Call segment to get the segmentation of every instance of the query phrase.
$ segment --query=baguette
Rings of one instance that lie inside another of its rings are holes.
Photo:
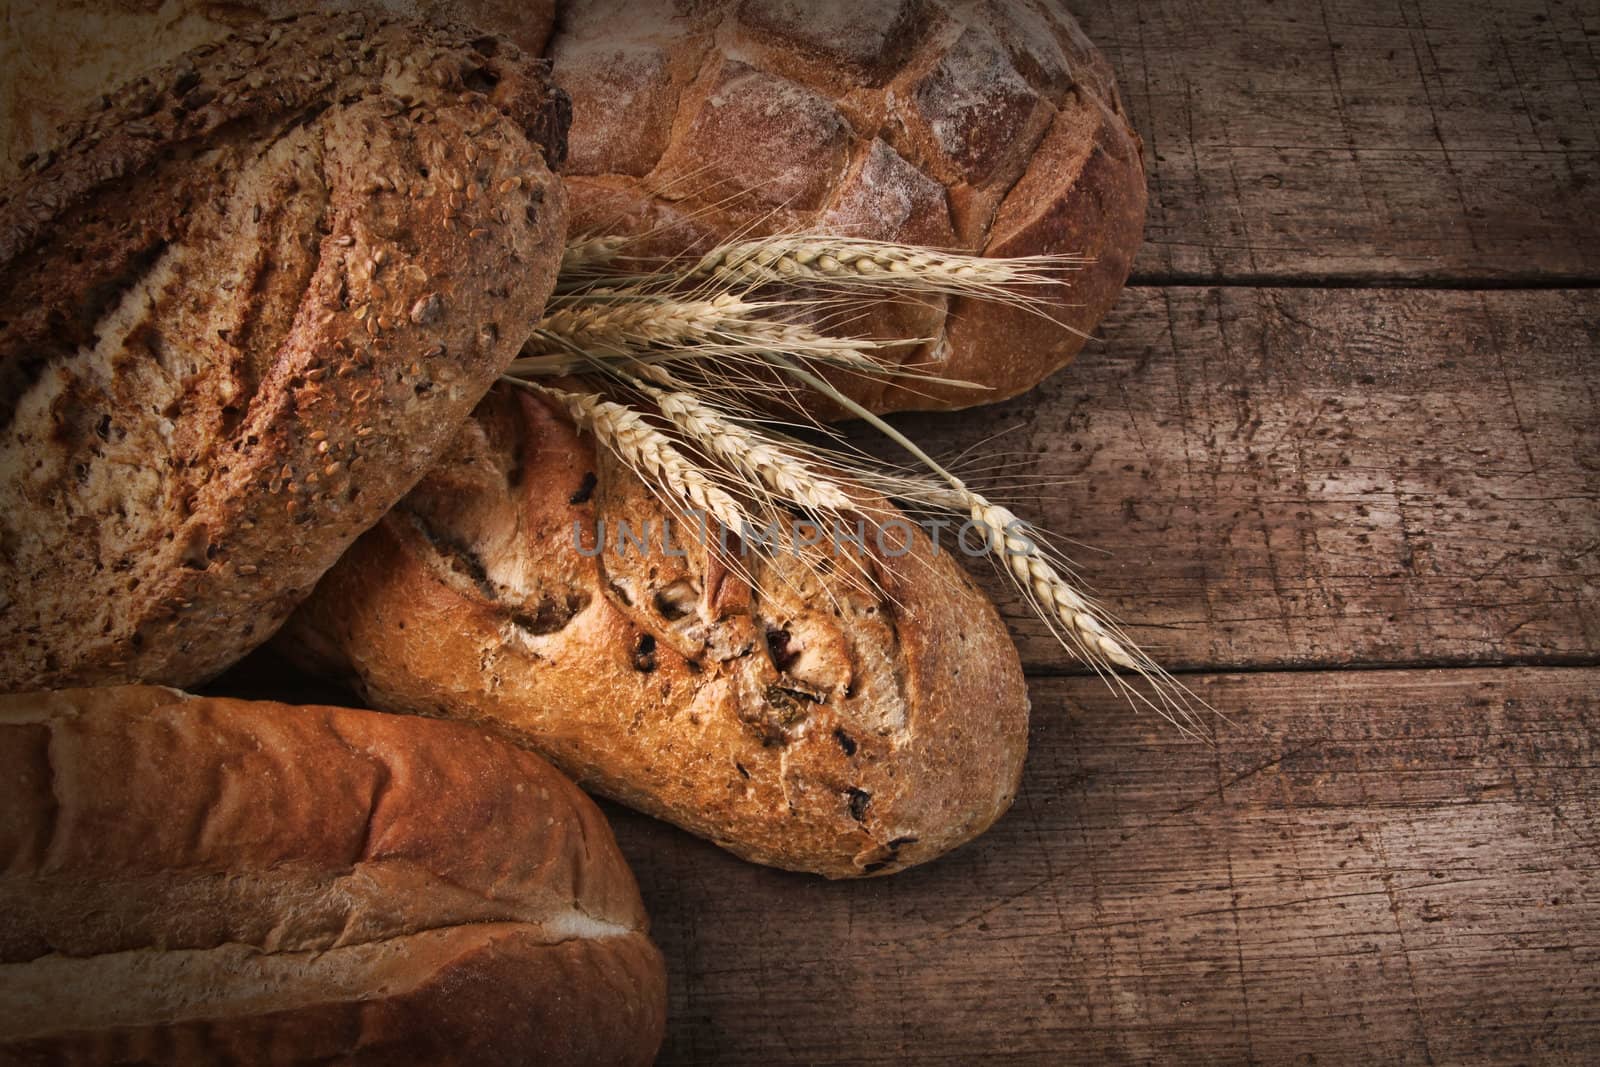
[[[985,830],[1014,798],[1026,748],[1028,700],[1017,652],[995,610],[954,561],[951,530],[939,555],[921,532],[883,554],[869,532],[866,554],[851,546],[743,558],[748,583],[711,543],[680,528],[667,547],[662,522],[673,514],[646,484],[538,398],[501,387],[491,392],[441,463],[331,570],[274,646],[323,674],[347,678],[374,707],[488,723],[536,749],[586,788],[677,824],[751,861],[838,878],[888,873],[934,858]],[[649,550],[617,549],[623,522],[635,534],[651,529]]]
[[[6,867],[0,878],[0,1060],[9,1063],[649,1063],[664,1033],[665,977],[632,876],[594,804],[536,756],[464,726],[341,709],[197,698],[159,687],[125,687],[0,697],[0,835]]]
[[[527,337],[553,282],[564,231],[564,193],[549,169],[564,155],[567,103],[541,66],[504,41],[354,15],[295,19],[230,38],[126,85],[0,196],[0,639],[0,691],[129,680],[192,685],[221,671],[268,636],[346,546],[411,487]]]

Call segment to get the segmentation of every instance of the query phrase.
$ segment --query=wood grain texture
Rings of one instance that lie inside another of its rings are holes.
[[[992,1054],[1008,1062],[1087,1063],[1146,1061],[1491,1063],[1583,1061],[1600,1043],[1600,896],[1595,892],[1600,863],[1600,669],[1526,669],[1299,673],[1204,677],[1200,689],[1233,717],[1211,747],[1179,741],[1163,723],[1133,716],[1091,678],[1038,681],[1034,746],[1017,807],[987,836],[932,865],[871,883],[840,884],[753,867],[657,822],[607,808],[640,881],[671,975],[670,1033],[662,1062],[972,1063]]]
[[[1073,0],[1070,6],[1116,69],[1127,106],[1145,140],[1152,196],[1146,247],[1134,270],[1147,280],[1293,278],[1491,283],[1591,279],[1600,274],[1600,87],[1596,66],[1600,19],[1593,5],[1578,1],[1362,0],[1338,4],[1315,0],[1230,4],[1169,0]]]
[[[1141,643],[1172,668],[1543,662],[1588,664],[1600,658],[1600,294],[1593,291],[1419,291],[1168,287],[1132,289],[1101,331],[1106,341],[1024,398],[960,416],[906,416],[895,421],[914,438],[947,455],[993,456],[992,477],[1049,486],[1036,494],[996,490],[1044,528],[1089,546],[1074,551],[1084,577]],[[1002,579],[984,578],[1002,605],[1031,670],[1068,670],[1074,666]]]

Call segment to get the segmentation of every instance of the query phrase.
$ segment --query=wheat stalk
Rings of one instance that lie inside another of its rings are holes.
[[[761,307],[731,294],[721,294],[705,300],[647,299],[617,301],[601,300],[566,302],[540,319],[533,338],[524,348],[525,354],[540,355],[575,349],[629,354],[650,346],[687,346],[715,337],[728,329],[752,323]]]
[[[734,492],[753,500],[791,504],[819,517],[862,511],[850,492],[873,488],[933,508],[966,514],[1003,569],[1059,640],[1111,683],[1191,733],[1199,733],[1194,703],[1206,706],[1133,644],[1072,581],[1070,565],[1010,509],[988,500],[885,421],[817,374],[812,364],[831,363],[877,378],[911,373],[862,350],[907,343],[836,338],[775,316],[794,304],[823,307],[825,300],[752,300],[751,291],[768,285],[820,289],[860,295],[857,308],[888,293],[957,295],[1006,301],[1043,315],[1039,301],[1018,293],[1018,288],[1058,283],[1061,272],[1085,262],[1075,257],[1044,256],[998,259],[832,236],[793,235],[730,242],[697,260],[629,274],[611,271],[628,239],[592,236],[572,243],[563,259],[561,293],[509,373],[514,379],[589,369],[607,372],[650,401],[670,428],[725,475],[732,471]],[[871,470],[853,458],[786,438],[771,438],[698,394],[712,391],[733,400],[731,381],[747,374],[744,392],[768,392],[786,377],[864,420],[908,451],[931,476]],[[601,397],[518,382],[552,397],[636,472],[738,533],[746,529],[746,513],[737,499],[639,412]],[[1128,685],[1118,671],[1130,671],[1153,685],[1157,703]],[[666,372],[665,361],[693,370],[693,385]],[[756,367],[780,376],[757,382]]]
[[[725,244],[707,253],[683,274],[684,279],[716,279],[725,283],[749,285],[781,283],[828,287],[877,289],[905,293],[939,293],[1015,299],[1014,288],[1059,282],[1061,272],[1080,267],[1086,260],[1072,256],[983,257],[888,242],[804,234],[775,236]]]
[[[888,342],[827,336],[800,324],[763,317],[784,306],[779,302],[753,302],[727,292],[701,299],[687,299],[668,293],[636,293],[622,292],[563,299],[543,317],[509,373],[519,377],[552,372],[549,357],[563,357],[558,365],[564,367],[572,355],[630,357],[669,350],[673,358],[736,358],[777,350],[865,372],[883,373],[890,366],[865,350],[889,346]]]
[[[735,292],[776,285],[828,291],[866,301],[913,294],[963,296],[1008,304],[1047,317],[1040,300],[1026,290],[1064,283],[1067,275],[1090,261],[1085,257],[1065,255],[990,257],[891,242],[837,236],[799,233],[725,242],[695,260],[622,255],[632,238],[590,235],[572,240],[565,251],[555,291],[564,296],[587,296],[599,285],[647,290],[669,288]],[[618,259],[629,258],[632,269],[619,268]]]
[[[1050,614],[1068,626],[1077,641],[1091,649],[1091,655],[1135,672],[1145,669],[1140,660],[1099,621],[1086,598],[1068,583],[1041,551],[1037,541],[1029,535],[1030,527],[1010,510],[968,490],[957,494],[966,504],[972,521],[986,531],[992,551],[1003,559],[1015,579],[1035,601],[1047,607]]]
[[[580,428],[585,429],[641,477],[673,493],[736,534],[746,529],[747,516],[737,501],[688,459],[666,435],[649,424],[640,412],[596,395],[573,392],[514,379],[507,379],[522,387],[535,391],[560,403]]]
[[[631,239],[621,236],[600,235],[574,238],[568,241],[564,248],[558,271],[558,284],[570,283],[578,276],[595,273],[613,263]]]
[[[761,486],[781,500],[792,503],[817,516],[837,515],[858,509],[856,504],[842,486],[800,459],[795,453],[682,389],[666,390],[638,383],[656,403],[661,413],[702,450]]]

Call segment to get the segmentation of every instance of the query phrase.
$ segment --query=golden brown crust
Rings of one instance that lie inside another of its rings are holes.
[[[173,690],[130,687],[0,697],[0,802],[7,817],[0,917],[0,1059],[45,1062],[310,1062],[339,1056],[356,1062],[649,1063],[662,1036],[665,978],[632,877],[594,804],[538,757],[464,726],[346,710],[188,697]]]
[[[342,549],[409,488],[523,341],[552,284],[564,228],[564,194],[543,160],[564,153],[565,98],[511,44],[356,15],[283,21],[205,48],[122,89],[0,199],[0,502],[1,689],[139,679],[188,685],[213,675],[266,638]]]
[[[995,611],[952,558],[954,532],[946,530],[939,555],[919,533],[910,555],[869,560],[881,589],[869,592],[844,558],[822,576],[781,553],[770,562],[749,558],[758,592],[708,558],[699,536],[674,536],[683,558],[660,551],[664,508],[647,487],[533,398],[501,388],[491,392],[443,462],[330,572],[279,639],[278,648],[350,675],[375,707],[491,723],[539,750],[586,787],[679,824],[753,861],[840,878],[894,871],[932,858],[984,831],[1012,802],[1026,747],[1027,697],[1016,651]],[[649,522],[655,547],[648,555],[614,550],[623,521],[637,534]],[[594,556],[595,537],[603,527],[611,546]]]
[[[804,230],[951,248],[987,255],[1071,253],[1094,260],[1044,297],[1057,324],[1017,308],[970,300],[918,309],[887,303],[851,327],[881,337],[932,337],[931,343],[896,350],[895,357],[952,379],[985,384],[984,392],[914,382],[904,387],[844,377],[837,385],[879,411],[989,403],[1020,393],[1071,359],[1121,290],[1141,238],[1147,196],[1139,138],[1127,121],[1108,67],[1057,0],[897,0],[869,5],[846,0],[714,0],[702,3],[566,0],[550,47],[556,78],[573,96],[572,156],[565,177],[573,203],[573,232],[655,233],[640,249],[667,254],[701,250],[729,236]]]

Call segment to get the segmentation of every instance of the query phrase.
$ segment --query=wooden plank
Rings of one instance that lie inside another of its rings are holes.
[[[1180,1062],[1580,1062],[1600,1046],[1600,767],[1600,669],[1529,669],[1208,675],[1200,686],[1234,721],[1216,731],[1216,748],[1182,741],[1162,722],[1132,715],[1091,678],[1037,682],[1034,740],[1022,791],[1014,810],[979,841],[926,867],[870,883],[835,883],[751,866],[662,824],[613,807],[608,810],[639,879],[670,969],[670,1034],[663,1063],[974,1063],[994,1054],[1012,1062],[1137,1062],[1155,1056]]]
[[[1032,393],[1004,405],[964,414],[901,417],[898,424],[943,454],[1015,451],[1007,478],[1050,487],[1029,501],[1021,488],[995,495],[1020,500],[1019,513],[1099,551],[1075,550],[1084,576],[1138,640],[1172,668],[1536,662],[1590,663],[1600,654],[1600,371],[1595,364],[1600,294],[1592,291],[1467,291],[1172,288],[1131,290],[1102,330],[1106,340]],[[1073,666],[1002,581],[990,578],[1031,669],[1053,671]]]
[[[1135,271],[1148,280],[1388,279],[1430,282],[1592,279],[1600,275],[1600,12],[1591,4],[1553,0],[1507,0],[1493,4],[1460,0],[1360,0],[1332,5],[1321,0],[1279,0],[1270,4],[1161,0],[1068,0],[1113,63],[1130,112],[1146,143],[1152,198],[1147,245]]]

